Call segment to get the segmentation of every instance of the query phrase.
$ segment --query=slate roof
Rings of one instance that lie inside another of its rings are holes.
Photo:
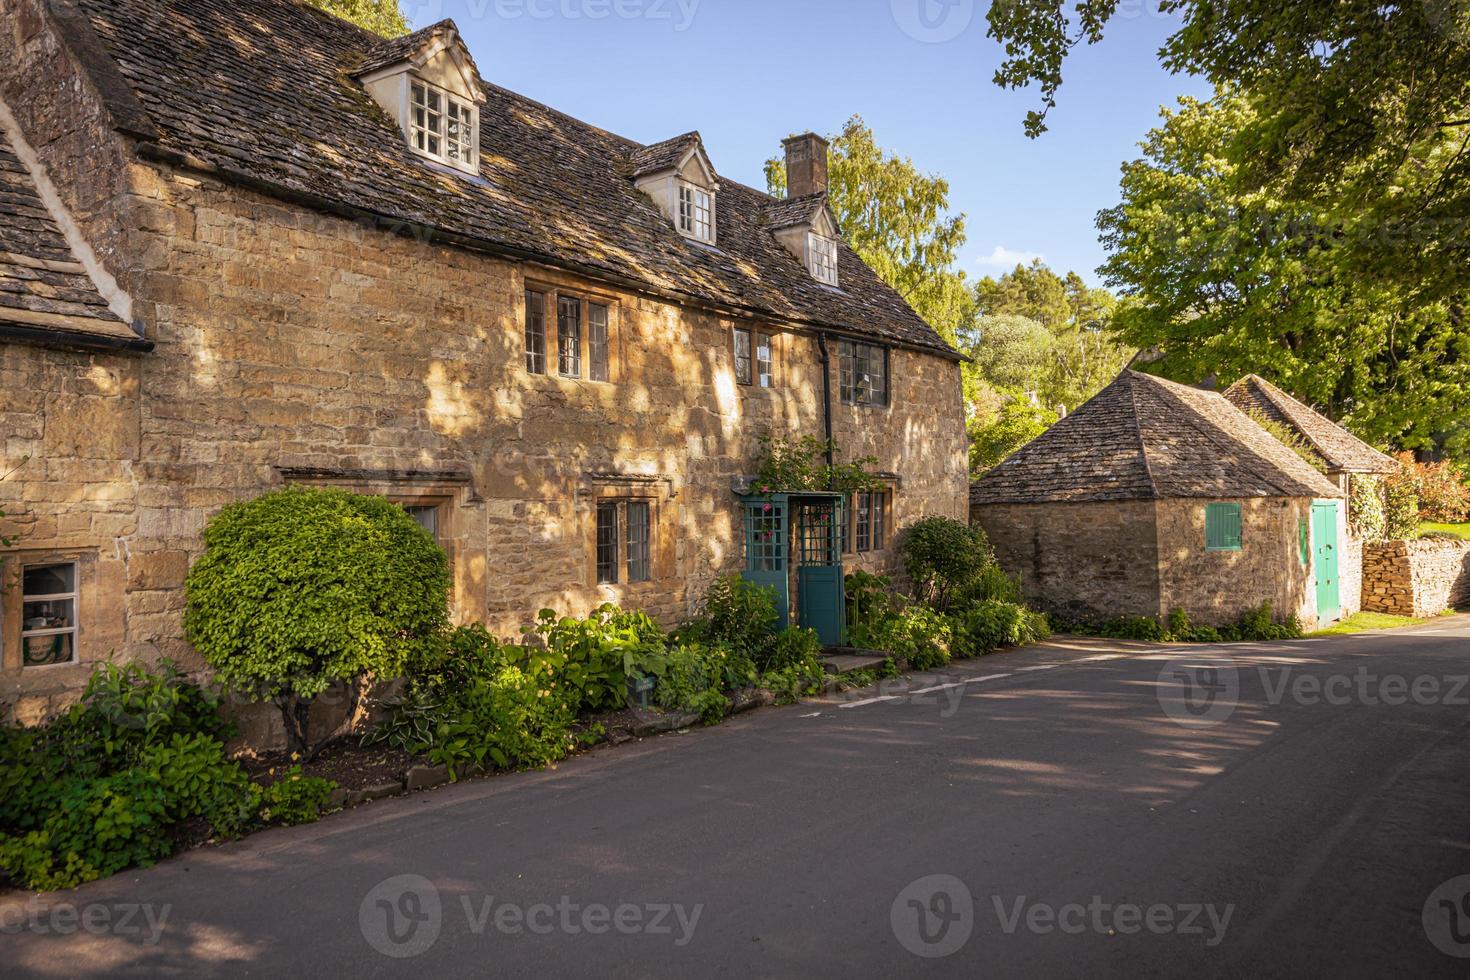
[[[617,136],[489,83],[481,113],[481,180],[437,167],[412,154],[400,131],[350,76],[364,66],[402,55],[397,46],[294,0],[75,0],[90,30],[69,32],[68,42],[85,48],[87,32],[117,69],[122,86],[97,85],[129,130],[154,129],[141,151],[311,204],[433,228],[453,243],[548,263],[685,301],[918,347],[956,359],[960,356],[844,244],[839,253],[840,290],[821,285],[775,238],[761,217],[773,197],[725,180],[716,201],[719,241],[714,248],[686,241],[633,181],[631,171],[656,150],[673,152],[667,141],[651,147]],[[93,59],[78,55],[94,78],[101,75]]]
[[[671,169],[677,166],[688,150],[702,142],[699,132],[690,132],[661,142],[643,147],[629,154],[632,176],[638,177]]]
[[[424,46],[438,35],[452,31],[458,32],[454,21],[446,19],[422,29],[396,38],[383,40],[369,50],[361,61],[354,67],[353,75],[362,75],[409,60]]]
[[[774,231],[811,221],[818,212],[827,205],[828,196],[825,190],[802,196],[802,197],[771,201],[764,206],[765,223]]]
[[[1133,371],[1125,371],[1096,396],[982,477],[972,488],[972,503],[1086,502],[1183,498],[1342,497],[1336,486],[1217,393],[1199,390]]]
[[[1258,411],[1268,418],[1289,426],[1307,440],[1333,471],[1384,474],[1398,471],[1399,463],[1261,377],[1252,374],[1242,378],[1224,392],[1224,397],[1242,411]]]
[[[110,308],[77,258],[8,138],[0,131],[0,324],[35,332],[55,335],[52,339],[60,343],[70,338],[83,343],[90,337],[112,338],[126,342],[138,342],[138,336]]]

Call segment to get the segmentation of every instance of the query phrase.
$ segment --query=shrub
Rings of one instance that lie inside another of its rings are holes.
[[[773,692],[778,703],[785,704],[794,702],[804,696],[820,692],[826,676],[824,668],[819,658],[820,643],[813,646],[809,641],[793,638],[787,641],[787,652],[800,657],[786,665],[763,672],[758,680],[759,686]]]
[[[1454,463],[1447,461],[1428,463],[1417,462],[1412,453],[1402,452],[1395,457],[1400,463],[1405,474],[1411,479],[1422,519],[1438,523],[1459,523],[1465,521],[1470,508],[1470,487],[1467,487],[1465,474]]]
[[[1019,577],[1009,575],[993,560],[988,560],[968,582],[956,589],[950,604],[951,610],[960,609],[976,603],[995,601],[1017,604],[1021,603]]]
[[[350,708],[355,703],[364,674],[386,679],[401,674],[409,660],[437,641],[447,619],[449,576],[446,556],[430,536],[401,508],[380,497],[355,495],[340,490],[288,488],[222,509],[203,533],[206,549],[187,576],[185,634],[224,684],[252,698],[273,701],[281,713],[290,749],[309,757],[321,747],[310,744],[309,711],[315,698],[339,681],[348,683]]]
[[[1408,540],[1417,536],[1420,522],[1420,511],[1413,473],[1406,468],[1400,472],[1385,477],[1383,482],[1385,522],[1384,534],[1386,540]]]
[[[736,573],[715,579],[704,595],[701,614],[678,631],[680,639],[724,647],[737,656],[750,659],[762,672],[766,669],[774,650],[779,619],[776,607],[776,591],[772,588],[758,586],[745,580]]]
[[[667,667],[654,692],[657,703],[666,709],[699,714],[704,724],[715,724],[723,718],[730,705],[724,694],[731,669],[728,662],[733,655],[726,649],[688,642],[671,649],[667,656]]]
[[[952,519],[941,517],[928,517],[920,520],[908,528],[902,539],[902,550],[906,570],[911,580],[916,599],[941,611],[947,610],[953,595],[974,581],[985,565],[991,561],[989,545],[983,531]]]
[[[315,822],[320,816],[337,784],[331,780],[303,775],[300,765],[291,768],[277,781],[266,787],[262,794],[261,815],[267,822],[290,826]]]
[[[663,631],[642,612],[624,612],[607,603],[585,619],[558,617],[553,610],[542,610],[537,625],[523,630],[527,637],[536,636],[544,643],[544,650],[528,649],[527,667],[534,674],[554,675],[571,691],[577,711],[614,709],[626,704],[628,668],[648,649],[662,650],[664,642]]]
[[[168,745],[158,747],[150,751],[140,766],[162,789],[169,804],[168,816],[175,822],[199,817],[207,822],[216,835],[231,838],[240,836],[255,822],[261,803],[261,793],[241,767],[226,758],[223,745],[205,733],[191,735],[176,734]]]
[[[1385,504],[1385,491],[1382,481],[1373,475],[1355,474],[1349,478],[1349,510],[1351,529],[1354,536],[1364,541],[1373,542],[1386,540],[1387,514]]]
[[[878,483],[865,469],[878,463],[875,456],[862,457],[845,464],[836,463],[835,458],[841,454],[835,443],[827,443],[810,436],[792,439],[766,433],[759,436],[760,454],[755,486],[762,493],[773,493],[803,491],[829,491],[847,494],[877,488]],[[826,459],[829,449],[833,458],[833,465],[828,465]]]
[[[967,656],[982,655],[1003,647],[1023,645],[1046,639],[1051,632],[1045,616],[1011,602],[991,599],[980,602],[967,609],[958,619],[956,630],[959,638],[957,644]]]
[[[874,643],[875,632],[881,624],[901,610],[901,602],[892,590],[891,578],[884,576],[878,576],[862,571],[856,571],[845,575],[844,586],[847,608],[847,622],[848,642],[855,647],[871,648]]]
[[[766,671],[781,671],[811,663],[819,663],[823,647],[816,631],[811,629],[792,626],[778,634],[773,653],[765,666]]]

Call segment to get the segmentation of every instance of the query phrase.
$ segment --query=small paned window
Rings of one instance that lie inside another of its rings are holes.
[[[563,377],[576,378],[581,376],[582,357],[581,352],[581,300],[575,297],[558,296],[558,307],[559,372]]]
[[[813,233],[808,233],[808,241],[811,264],[811,274],[819,281],[826,284],[836,286],[838,282],[837,245],[835,240]]]
[[[22,571],[22,654],[24,667],[36,667],[75,662],[76,656],[78,584],[78,566],[74,563],[26,566]]]
[[[847,341],[839,342],[839,392],[843,403],[863,405],[882,406],[888,403],[887,349],[873,345]]]
[[[477,161],[477,111],[474,106],[424,82],[414,82],[411,87],[410,141],[412,148],[423,155],[462,167],[472,167]]]
[[[772,337],[768,334],[761,333],[756,335],[756,355],[755,359],[757,384],[762,388],[773,388],[773,374]]]
[[[605,305],[593,303],[588,306],[589,346],[589,380],[597,382],[606,382],[610,380],[609,325],[609,308]]]
[[[689,184],[681,184],[679,190],[679,226],[682,233],[704,242],[713,242],[713,224],[712,195],[708,192]]]
[[[862,552],[882,550],[886,543],[886,519],[887,491],[857,493],[855,504],[855,551]]]
[[[598,503],[596,514],[597,521],[596,556],[597,580],[599,584],[616,584],[619,578],[619,561],[618,508],[615,502]]]
[[[545,294],[532,290],[526,290],[525,356],[526,370],[531,373],[546,374]]]
[[[1242,549],[1242,532],[1241,505],[1237,503],[1213,503],[1206,506],[1206,549],[1212,551],[1238,551]]]
[[[627,544],[627,582],[636,583],[649,581],[651,577],[650,558],[650,504],[636,501],[626,504]]]
[[[735,329],[734,334],[734,350],[736,382],[742,385],[750,385],[752,381],[752,332],[747,329]]]

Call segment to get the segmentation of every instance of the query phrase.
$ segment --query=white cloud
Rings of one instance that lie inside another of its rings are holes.
[[[1028,265],[1035,260],[1045,258],[1041,253],[1013,250],[997,244],[990,255],[981,257],[977,260],[977,264],[983,267],[998,268],[1008,270],[1014,268],[1017,264]]]

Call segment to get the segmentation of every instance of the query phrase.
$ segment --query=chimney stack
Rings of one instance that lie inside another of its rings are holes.
[[[783,141],[786,157],[786,167],[789,198],[798,198],[814,193],[828,191],[828,142],[817,134],[809,133],[791,137]]]

